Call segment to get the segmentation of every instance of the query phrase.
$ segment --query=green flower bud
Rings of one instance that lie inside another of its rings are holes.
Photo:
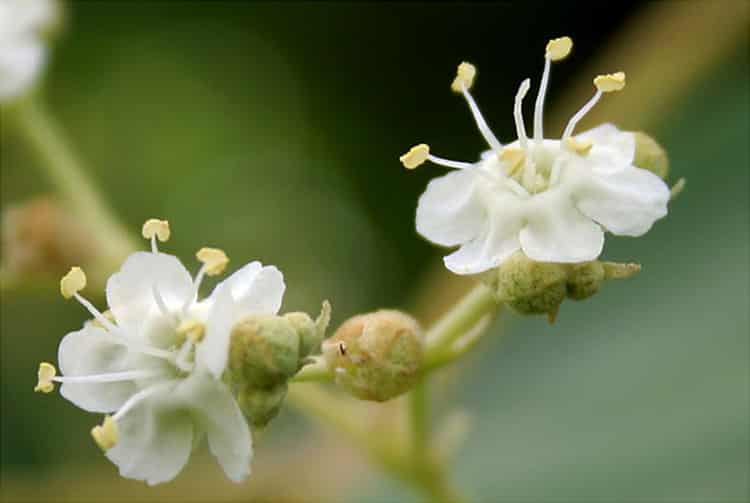
[[[640,265],[595,261],[572,264],[534,262],[521,252],[517,252],[497,268],[484,274],[482,278],[484,282],[492,291],[498,302],[505,302],[520,314],[547,314],[549,321],[554,322],[561,303],[567,297],[574,300],[581,300],[596,294],[605,280],[629,278],[640,270]]]
[[[271,388],[287,380],[297,372],[299,361],[299,337],[295,328],[289,320],[283,317],[270,315],[250,315],[241,320],[232,328],[228,369],[232,383],[240,383],[243,387],[262,388]]]
[[[570,265],[569,276],[567,283],[567,296],[572,299],[581,300],[596,294],[605,278],[604,266],[598,261],[593,261]]]
[[[238,404],[243,413],[248,419],[252,427],[257,429],[265,427],[278,413],[285,397],[287,393],[288,387],[286,383],[282,383],[268,389],[258,388],[247,388],[240,389],[237,393],[237,398]]]
[[[483,280],[492,290],[496,299],[500,302],[505,302],[521,314],[555,314],[566,295],[567,268],[564,264],[536,262],[528,258],[524,253],[519,251],[510,257],[497,268],[484,274]]]
[[[288,320],[297,332],[299,339],[299,357],[300,361],[299,368],[303,366],[305,358],[320,352],[321,344],[324,338],[327,327],[330,321],[331,307],[329,301],[324,301],[322,306],[321,313],[314,322],[308,314],[301,312],[286,313],[283,317]]]
[[[650,136],[642,132],[633,132],[636,142],[634,164],[638,167],[652,172],[661,178],[665,180],[669,172],[669,162],[668,157],[664,148]]]
[[[382,310],[375,312],[356,316],[343,323],[333,336],[323,342],[322,347],[325,362],[335,377],[336,383],[346,389],[355,396],[364,400],[385,401],[404,393],[412,387],[418,378],[423,359],[423,338],[421,330],[415,319],[401,312],[390,310]]]

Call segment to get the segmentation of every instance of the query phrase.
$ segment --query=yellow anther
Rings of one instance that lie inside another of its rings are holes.
[[[159,241],[164,242],[168,240],[170,236],[170,229],[168,221],[156,219],[149,219],[143,224],[142,231],[143,238],[152,239],[155,235]]]
[[[585,140],[577,140],[571,137],[566,139],[565,142],[566,146],[578,154],[584,156],[589,153],[593,145],[592,142]]]
[[[413,147],[406,153],[398,158],[405,168],[411,170],[416,168],[425,162],[429,156],[429,146],[426,144],[420,144]]]
[[[225,269],[229,261],[229,259],[223,250],[216,248],[203,247],[196,254],[197,259],[206,266],[205,273],[210,276],[221,274]]]
[[[463,89],[469,90],[472,86],[476,75],[476,70],[475,66],[467,62],[462,62],[457,69],[457,74],[451,85],[451,90],[458,93],[462,92]]]
[[[205,326],[201,321],[190,319],[180,323],[176,329],[177,333],[185,336],[194,343],[200,342],[203,338],[205,334]]]
[[[69,272],[60,280],[60,291],[64,298],[68,299],[74,296],[79,291],[85,288],[87,282],[85,272],[79,267],[76,266],[71,268]]]
[[[498,155],[498,157],[501,161],[506,163],[508,167],[506,172],[508,176],[513,176],[524,164],[526,156],[525,150],[515,147],[505,147]]]
[[[35,392],[49,393],[54,390],[54,386],[53,379],[56,375],[56,369],[51,363],[43,362],[39,364],[38,375],[38,382],[34,389]]]
[[[572,48],[573,43],[571,38],[565,35],[564,37],[556,38],[549,41],[546,47],[545,57],[550,58],[551,61],[557,61],[563,59],[568,56]]]
[[[110,416],[105,416],[104,420],[101,426],[98,425],[91,429],[91,434],[96,443],[102,450],[107,451],[116,445],[119,434],[117,422]]]
[[[598,90],[604,93],[619,91],[625,87],[626,77],[624,72],[617,72],[612,74],[600,75],[594,78],[594,84]]]

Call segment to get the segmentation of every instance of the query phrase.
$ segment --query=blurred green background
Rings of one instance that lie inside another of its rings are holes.
[[[472,161],[484,147],[463,101],[448,90],[457,62],[469,59],[480,69],[474,95],[500,140],[513,138],[512,101],[517,86],[526,76],[539,83],[546,39],[565,34],[574,37],[574,54],[552,70],[547,131],[564,122],[587,97],[574,93],[580,81],[590,86],[591,68],[628,35],[646,31],[624,43],[633,69],[614,59],[594,72],[624,70],[655,93],[644,97],[623,92],[602,101],[628,100],[627,112],[610,118],[629,127],[645,127],[667,147],[672,163],[672,181],[686,176],[688,188],[649,234],[639,239],[609,238],[604,257],[643,263],[643,272],[630,281],[611,284],[587,302],[564,304],[556,324],[508,313],[465,361],[447,374],[434,408],[436,419],[459,407],[472,417],[472,428],[453,465],[457,485],[479,502],[742,502],[750,500],[750,276],[748,3],[744,2],[592,3],[584,7],[563,2],[486,4],[171,2],[69,2],[66,28],[57,41],[42,93],[113,209],[134,233],[149,216],[169,218],[174,233],[166,248],[191,264],[193,251],[204,245],[224,247],[235,267],[254,258],[279,266],[289,285],[283,309],[316,312],[323,297],[333,301],[335,324],[357,313],[386,306],[431,313],[431,304],[457,295],[466,286],[438,270],[440,251],[415,235],[413,218],[417,198],[438,168],[404,172],[396,158],[412,144],[428,141],[439,156]],[[253,477],[238,487],[225,480],[208,455],[197,456],[175,482],[155,489],[121,478],[90,440],[89,429],[100,419],[77,409],[57,395],[32,394],[38,361],[54,359],[59,339],[86,319],[82,309],[59,298],[56,276],[67,268],[57,263],[55,274],[3,286],[0,325],[2,368],[2,501],[414,501],[419,496],[370,467],[342,438],[286,408],[257,444]],[[54,190],[24,140],[3,122],[1,199],[3,210]],[[638,62],[668,49],[682,57],[664,58],[640,75]]]

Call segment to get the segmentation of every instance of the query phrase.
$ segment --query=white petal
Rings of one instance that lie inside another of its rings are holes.
[[[522,221],[515,217],[502,219],[494,214],[485,233],[471,241],[462,245],[458,250],[444,258],[444,262],[447,268],[457,274],[476,274],[498,266],[511,255],[520,248],[518,236],[521,227]]]
[[[190,378],[192,382],[191,398],[193,405],[193,414],[198,424],[207,434],[209,449],[221,465],[228,478],[236,482],[243,480],[250,472],[250,463],[253,451],[251,433],[248,424],[226,385],[215,379],[209,373]]]
[[[445,246],[451,246],[464,243],[474,238],[480,233],[486,219],[485,209],[477,196],[475,187],[479,173],[473,168],[453,171],[443,176],[430,181],[425,191],[419,198],[416,216],[416,227],[419,234],[434,243]]]
[[[542,262],[581,262],[596,259],[603,249],[604,235],[600,226],[584,215],[559,193],[543,193],[536,196],[535,206],[527,215],[528,224],[520,231],[520,243],[525,254],[531,259]]]
[[[199,367],[208,369],[216,378],[220,378],[224,371],[228,360],[231,331],[234,324],[240,315],[238,307],[231,294],[231,289],[217,287],[211,295],[212,306],[206,322],[206,333],[203,340],[196,349],[196,363]]]
[[[232,296],[243,313],[270,314],[276,314],[281,307],[285,286],[283,275],[275,266],[264,266],[259,262],[252,262],[231,275],[225,282],[231,290]]]
[[[64,376],[82,376],[131,370],[128,366],[129,358],[127,349],[123,346],[112,342],[107,338],[104,330],[89,324],[81,330],[67,334],[60,343],[58,354],[58,361],[61,372]],[[62,396],[84,410],[103,413],[117,410],[136,390],[135,382],[127,382],[99,383],[63,383],[60,391]]]
[[[654,222],[667,214],[667,205],[670,196],[669,189],[662,179],[649,171],[633,166],[604,174],[597,170],[586,184],[576,195],[580,211],[600,224],[611,232],[618,235],[639,236],[647,232],[652,226]]]
[[[119,436],[117,444],[106,452],[107,457],[119,467],[120,474],[124,477],[145,481],[150,485],[166,482],[173,479],[181,470],[188,460],[193,444],[194,427],[189,405],[185,400],[185,384],[183,382],[170,388],[166,388],[137,404],[118,421]]]
[[[635,137],[633,133],[622,131],[612,124],[606,123],[575,136],[579,140],[584,140],[592,142],[593,146],[587,157],[590,162],[598,166],[604,166],[617,167],[632,164],[635,153]]]
[[[135,252],[126,259],[119,272],[112,275],[107,282],[106,291],[108,304],[118,324],[129,334],[143,334],[144,323],[151,317],[161,313],[154,297],[153,290],[156,286],[168,309],[176,313],[193,293],[193,284],[191,276],[179,260],[174,256],[161,253]]]

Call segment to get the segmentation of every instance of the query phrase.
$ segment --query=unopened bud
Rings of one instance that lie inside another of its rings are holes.
[[[593,261],[576,264],[570,264],[568,273],[567,290],[568,297],[574,300],[582,300],[591,296],[598,292],[605,280],[616,279],[627,279],[641,270],[640,264]]]
[[[661,178],[665,180],[669,172],[669,160],[666,151],[658,142],[648,135],[642,132],[634,132],[635,140],[635,153],[634,164],[638,167],[652,172]]]
[[[297,372],[299,359],[299,338],[295,329],[291,322],[283,317],[271,315],[250,315],[239,321],[232,329],[228,370],[232,382],[238,385],[257,388],[269,388],[282,383]]]
[[[356,316],[343,323],[333,336],[323,342],[322,346],[324,358],[338,385],[342,386],[355,396],[363,400],[386,401],[408,391],[418,379],[423,359],[423,338],[421,330],[415,319],[401,312],[392,310],[381,310],[375,312]]]
[[[70,263],[91,264],[99,252],[99,244],[89,230],[71,215],[68,210],[51,197],[41,196],[20,204],[9,206],[3,210],[0,237],[3,266],[8,272],[23,278],[25,275],[43,273],[56,275],[65,270]]]
[[[248,419],[254,429],[263,428],[277,415],[286,396],[288,387],[286,383],[282,383],[268,389],[262,388],[243,388],[237,394],[238,405]]]
[[[580,300],[587,298],[595,294],[599,289],[605,278],[604,266],[598,261],[593,261],[576,264],[571,264],[569,272],[569,278],[567,284],[567,294],[569,298]]]
[[[629,278],[640,271],[640,265],[631,263],[625,264],[611,262],[593,261],[571,264],[535,262],[527,257],[521,252],[517,252],[496,269],[487,272],[483,277],[485,284],[490,287],[498,301],[506,303],[521,314],[547,314],[550,322],[554,322],[561,303],[567,297],[574,300],[586,299],[598,292],[605,280]]]
[[[300,368],[304,359],[320,352],[321,344],[325,336],[326,330],[330,320],[331,307],[329,301],[324,301],[320,314],[315,321],[306,313],[302,312],[294,312],[285,314],[283,317],[289,321],[296,331],[299,337],[299,348]]]
[[[517,311],[523,314],[536,314],[555,313],[566,296],[566,289],[567,271],[565,265],[556,263],[546,263],[533,261],[520,251],[510,257],[497,268],[485,273],[483,279],[493,292],[497,300],[508,304]]]

